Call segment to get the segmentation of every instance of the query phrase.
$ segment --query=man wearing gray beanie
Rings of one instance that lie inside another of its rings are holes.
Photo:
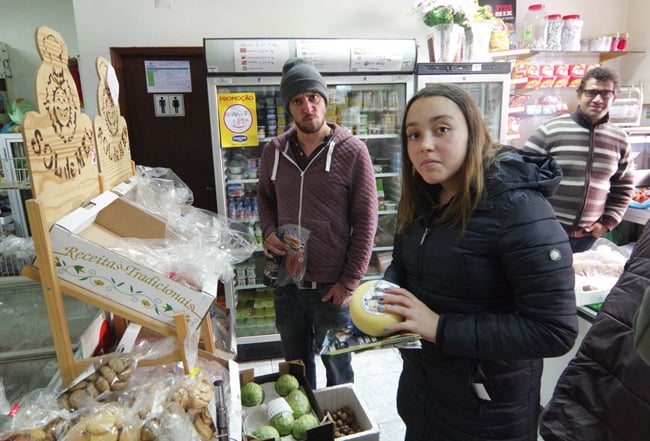
[[[291,98],[303,92],[315,92],[321,95],[325,100],[326,105],[328,96],[326,84],[322,77],[313,64],[307,60],[299,58],[290,58],[285,62],[282,72],[283,72],[280,87],[282,100],[286,110],[289,110],[289,102]]]
[[[264,147],[260,161],[258,191],[260,225],[264,241],[263,247],[266,258],[284,256],[275,288],[276,326],[280,334],[284,358],[288,360],[300,359],[304,363],[308,380],[312,388],[317,388],[315,357],[329,329],[340,330],[350,325],[349,297],[367,271],[377,226],[378,205],[375,176],[367,146],[347,130],[326,120],[328,93],[327,85],[311,61],[292,57],[284,65],[280,88],[285,110],[294,122],[293,127],[270,141]],[[322,355],[327,386],[354,381],[350,352],[334,356]],[[289,240],[283,234],[284,228],[289,225],[310,234],[300,242],[298,251],[288,247]]]

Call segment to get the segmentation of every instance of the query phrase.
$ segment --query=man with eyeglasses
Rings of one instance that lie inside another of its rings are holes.
[[[564,176],[555,194],[549,198],[558,219],[568,233],[573,251],[580,252],[590,249],[597,239],[613,229],[621,222],[634,191],[633,163],[631,157],[631,149],[625,131],[609,121],[609,112],[620,84],[616,72],[606,67],[595,67],[588,71],[577,89],[578,106],[575,112],[554,118],[540,125],[524,144],[524,150],[547,153],[554,157],[562,169]]]
[[[300,58],[291,58],[284,63],[280,89],[286,112],[293,118],[293,127],[266,144],[262,153],[258,187],[259,214],[264,243],[264,255],[270,259],[278,255],[285,255],[285,273],[292,276],[278,281],[275,291],[276,326],[280,334],[284,357],[288,360],[301,359],[305,365],[307,378],[312,388],[317,388],[315,353],[323,342],[328,329],[340,330],[350,324],[349,297],[367,271],[377,226],[378,206],[375,176],[368,148],[347,129],[326,121],[328,94],[327,85],[312,63]],[[321,357],[326,369],[326,386],[354,381],[350,353]],[[282,226],[295,225],[301,232],[308,231],[310,235],[300,245],[296,255],[288,248],[286,237],[282,235]]]

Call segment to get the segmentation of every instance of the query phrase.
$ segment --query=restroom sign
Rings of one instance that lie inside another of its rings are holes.
[[[157,117],[180,117],[185,116],[184,98],[182,94],[153,94],[155,115]]]

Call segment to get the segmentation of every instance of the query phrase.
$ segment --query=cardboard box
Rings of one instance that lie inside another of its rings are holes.
[[[579,306],[595,304],[603,302],[617,281],[619,277],[603,276],[599,276],[587,277],[576,274],[575,282],[576,305]]]
[[[576,306],[590,305],[604,302],[605,298],[609,293],[611,289],[584,290],[578,286],[575,287],[576,301]]]
[[[242,432],[242,410],[240,393],[239,372],[239,366],[237,362],[230,358],[223,358],[216,354],[213,355],[208,353],[199,352],[198,357],[207,361],[217,363],[227,368],[228,374],[225,390],[225,402],[227,410],[229,440],[241,441],[239,436]],[[115,350],[115,353],[127,353],[132,352],[139,342],[143,340],[150,342],[165,338],[165,336],[160,335],[138,324],[131,322],[127,327],[122,336]],[[212,415],[214,421],[215,416]]]
[[[176,313],[185,312],[190,329],[197,329],[216,298],[218,280],[216,275],[208,275],[199,291],[172,280],[154,269],[146,267],[109,249],[109,245],[117,238],[165,239],[165,222],[152,214],[122,198],[114,192],[107,191],[94,198],[90,203],[73,211],[56,222],[50,230],[51,243],[59,277],[159,321],[174,326],[173,318]]]
[[[350,407],[354,412],[356,420],[362,431],[351,435],[335,438],[336,441],[379,441],[379,429],[370,418],[368,413],[355,392],[353,384],[349,383],[315,390],[314,395],[321,409],[325,412],[333,412],[343,407]]]
[[[324,415],[312,389],[306,379],[304,366],[301,361],[280,362],[278,372],[256,377],[253,369],[249,369],[241,371],[239,377],[239,384],[242,386],[249,382],[253,381],[261,385],[266,383],[275,382],[282,374],[291,374],[297,378],[302,389],[306,393],[313,411],[316,416],[320,421],[324,421]],[[334,425],[329,421],[325,421],[319,426],[307,431],[307,441],[333,441]],[[246,441],[251,441],[258,440],[255,436],[248,435],[243,438]],[[248,432],[245,421],[243,424],[244,433]],[[240,392],[237,396],[241,399]],[[291,436],[283,437],[289,439]]]
[[[120,183],[110,190],[120,196],[125,197],[129,192],[134,191],[137,186],[138,180],[137,176],[132,176],[127,180]]]

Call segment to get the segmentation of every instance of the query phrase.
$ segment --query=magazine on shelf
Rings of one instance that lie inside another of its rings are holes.
[[[384,337],[374,337],[362,333],[351,326],[339,330],[329,330],[326,335],[325,339],[321,348],[321,355],[334,355],[349,352],[358,352],[366,350],[393,347],[402,348],[421,348],[420,335],[413,333],[400,333]]]

